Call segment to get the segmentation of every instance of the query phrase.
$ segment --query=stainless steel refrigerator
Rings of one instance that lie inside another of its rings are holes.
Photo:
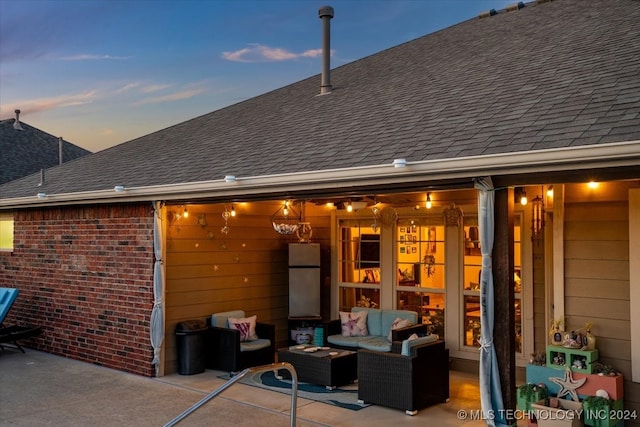
[[[321,316],[320,295],[321,288],[320,283],[320,245],[317,243],[293,243],[289,245],[289,318],[302,317],[317,317]]]

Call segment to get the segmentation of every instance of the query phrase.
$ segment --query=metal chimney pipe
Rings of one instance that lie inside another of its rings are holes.
[[[330,21],[334,16],[334,9],[329,6],[324,6],[319,9],[319,16],[323,23],[322,59],[322,77],[320,94],[322,95],[330,93],[333,90],[330,82]]]
[[[19,130],[24,130],[21,126],[19,119],[19,116],[21,112],[20,108],[15,110],[16,117],[13,125],[14,129]]]
[[[59,161],[59,165],[62,165],[63,161],[63,139],[62,137],[58,137],[58,143]]]

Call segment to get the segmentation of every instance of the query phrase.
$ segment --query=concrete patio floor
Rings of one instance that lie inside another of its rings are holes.
[[[0,426],[162,426],[224,383],[218,376],[224,373],[211,370],[195,375],[174,374],[158,378],[146,378],[30,349],[24,354],[17,350],[7,348],[0,352]],[[477,375],[451,371],[451,402],[433,406],[420,411],[416,416],[408,416],[402,411],[374,405],[355,411],[299,398],[297,406],[297,426],[364,426],[371,427],[415,425],[442,426],[485,426],[483,421],[469,419],[471,412],[481,409]],[[290,395],[264,390],[238,383],[228,389],[179,424],[187,426],[290,426]],[[459,411],[468,418],[460,417]]]

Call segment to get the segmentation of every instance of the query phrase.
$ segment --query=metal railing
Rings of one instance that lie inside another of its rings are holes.
[[[293,366],[290,363],[282,362],[254,367],[246,368],[238,374],[234,376],[220,387],[213,391],[165,425],[165,427],[169,427],[174,426],[193,413],[205,404],[239,381],[250,373],[273,371],[277,375],[279,369],[284,369],[290,372],[292,379],[291,408],[290,426],[295,427],[296,423],[296,413],[297,401],[298,383],[297,374]]]

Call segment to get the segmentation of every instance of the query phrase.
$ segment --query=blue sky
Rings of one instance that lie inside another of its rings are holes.
[[[322,32],[318,9],[328,4],[336,10],[331,25],[331,69],[471,18],[490,9],[501,9],[517,1],[485,0],[281,0],[185,0],[181,1],[135,0],[46,0],[0,0],[0,119],[14,118],[14,109],[21,109],[21,121],[92,151],[99,151],[320,73]]]

